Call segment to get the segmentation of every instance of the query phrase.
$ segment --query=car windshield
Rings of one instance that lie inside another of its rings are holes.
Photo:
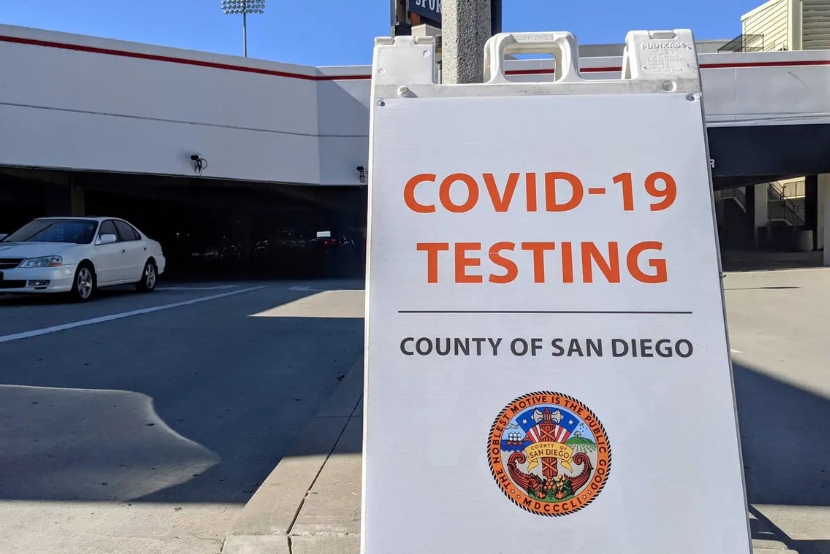
[[[37,242],[60,243],[89,244],[93,241],[98,222],[88,220],[33,220],[5,238],[2,242]]]

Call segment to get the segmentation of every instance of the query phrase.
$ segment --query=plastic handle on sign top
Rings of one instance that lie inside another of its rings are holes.
[[[501,33],[493,36],[485,43],[484,62],[484,81],[489,84],[509,82],[505,75],[505,54],[510,53],[526,54],[533,53],[552,53],[555,58],[555,81],[581,81],[578,66],[578,47],[577,40],[571,32],[535,32],[533,33]]]
[[[666,81],[673,81],[675,86],[680,86],[685,83],[685,86],[699,90],[699,68],[693,33],[686,29],[651,31],[630,31],[626,37],[623,59],[622,79]],[[666,49],[674,54],[669,57],[665,56]]]

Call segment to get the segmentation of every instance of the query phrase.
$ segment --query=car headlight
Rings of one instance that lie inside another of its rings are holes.
[[[18,267],[24,269],[51,267],[58,267],[63,265],[63,261],[61,256],[54,255],[52,256],[48,256],[36,258],[25,259]]]

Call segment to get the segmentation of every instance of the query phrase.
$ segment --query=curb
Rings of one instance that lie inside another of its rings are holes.
[[[352,417],[361,415],[363,388],[363,360],[362,355],[302,432],[296,442],[288,451],[250,499],[226,535],[221,554],[290,554],[292,549],[289,535],[308,494],[338,443]],[[312,543],[326,537],[307,537],[300,541]],[[299,548],[295,551],[300,554],[306,550]]]

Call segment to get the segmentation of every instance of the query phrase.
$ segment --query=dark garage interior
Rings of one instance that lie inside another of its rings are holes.
[[[366,187],[329,187],[239,182],[194,178],[57,171],[0,167],[0,233],[10,233],[36,217],[77,215],[118,217],[129,221],[151,238],[160,242],[168,262],[166,277],[192,280],[217,278],[268,279],[361,278],[364,272],[365,254]]]

